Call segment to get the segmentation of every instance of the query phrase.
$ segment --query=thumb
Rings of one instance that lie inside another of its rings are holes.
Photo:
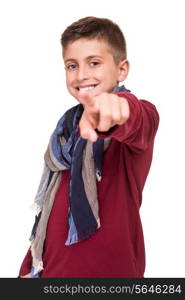
[[[92,95],[91,96],[89,92],[84,93],[80,92],[82,93],[79,93],[78,98],[79,102],[85,106],[86,107],[93,107],[94,105],[94,97]]]

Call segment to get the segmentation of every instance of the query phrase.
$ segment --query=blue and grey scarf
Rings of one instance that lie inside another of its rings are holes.
[[[85,139],[78,135],[78,124],[83,112],[83,105],[78,104],[67,111],[59,120],[55,129],[50,138],[48,146],[44,156],[44,166],[39,187],[36,194],[34,204],[36,207],[37,212],[30,239],[31,243],[31,250],[33,259],[32,266],[32,274],[35,278],[43,268],[42,255],[48,220],[50,214],[57,190],[62,179],[62,171],[66,169],[70,169],[69,198],[69,210],[68,219],[69,227],[67,239],[65,245],[70,245],[78,242],[94,234],[100,226],[99,209],[97,194],[96,180],[100,181],[102,174],[102,164],[103,154],[111,142],[111,138],[107,138],[103,139],[99,138],[94,143]],[[115,89],[113,92],[129,91],[122,86]]]

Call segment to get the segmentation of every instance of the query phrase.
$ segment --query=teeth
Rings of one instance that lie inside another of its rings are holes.
[[[82,92],[87,92],[95,88],[95,86],[87,86],[89,87],[80,88],[79,86],[79,91]]]

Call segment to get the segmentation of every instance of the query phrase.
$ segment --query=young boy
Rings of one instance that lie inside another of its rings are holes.
[[[61,40],[66,74],[66,82],[69,93],[75,97],[79,104],[67,111],[58,122],[56,128],[51,136],[44,158],[44,169],[35,200],[37,208],[37,214],[31,237],[31,245],[20,269],[19,277],[59,277],[63,278],[96,277],[143,277],[145,269],[145,254],[144,241],[139,211],[142,200],[142,191],[151,165],[154,141],[159,121],[159,115],[154,105],[145,100],[138,100],[132,93],[119,83],[126,79],[129,68],[126,52],[126,44],[123,34],[118,26],[110,20],[101,18],[86,17],[72,24],[63,32]]]

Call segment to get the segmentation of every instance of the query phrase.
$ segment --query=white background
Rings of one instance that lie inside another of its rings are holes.
[[[87,1],[39,0],[5,0],[0,2],[0,130],[1,144],[0,167],[1,184],[0,195],[0,235],[1,239],[0,256],[0,277],[17,277],[22,261],[30,244],[28,240],[34,220],[34,213],[30,208],[36,192],[42,171],[43,157],[50,135],[54,129],[58,120],[67,109],[77,104],[75,100],[69,95],[65,86],[65,81],[60,42],[60,36],[67,26],[78,19],[89,15],[109,18],[118,23],[123,31],[127,40],[128,56],[131,65],[130,72],[125,84],[138,98],[150,101],[156,105],[160,115],[160,125],[156,138],[152,165],[144,188],[141,215],[145,239],[146,255],[146,266],[145,277],[185,277],[185,243],[184,239],[185,221],[185,145],[184,141],[185,137],[185,108],[184,81],[185,65],[184,61],[185,45],[184,40],[185,16],[184,1],[156,0]]]

